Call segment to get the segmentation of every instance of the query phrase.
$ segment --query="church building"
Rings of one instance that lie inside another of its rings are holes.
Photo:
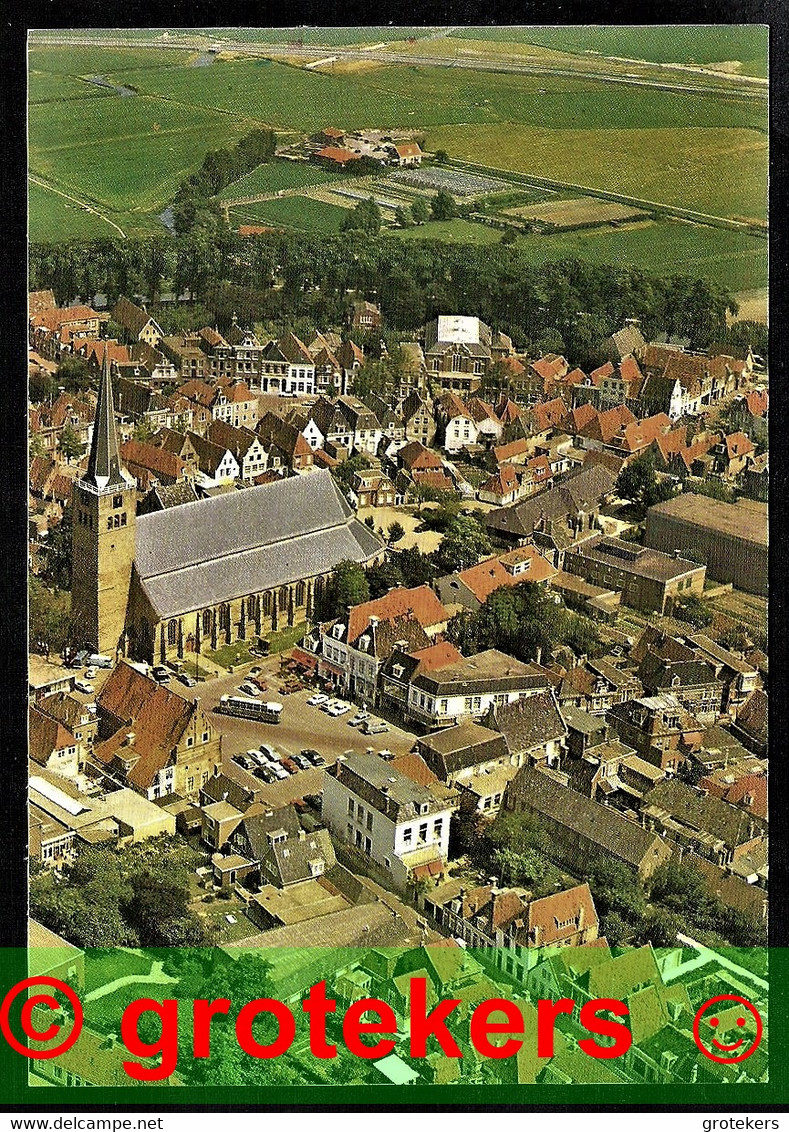
[[[72,619],[79,642],[104,654],[157,663],[259,636],[310,617],[332,570],[343,560],[369,566],[383,560],[385,545],[380,537],[359,521],[328,471],[320,471],[137,516],[135,482],[121,466],[114,418],[111,374],[106,354],[87,469],[73,488]]]

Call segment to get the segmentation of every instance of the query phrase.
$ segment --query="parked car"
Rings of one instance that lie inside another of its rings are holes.
[[[310,763],[314,767],[325,766],[325,760],[319,752],[313,749],[304,749],[301,753]]]
[[[254,771],[254,775],[269,784],[275,784],[278,780],[277,776],[272,768],[268,766],[259,766]]]
[[[255,769],[255,763],[252,758],[246,755],[239,754],[234,757],[233,761],[235,762],[244,769],[249,771]]]
[[[240,685],[239,692],[252,697],[256,697],[260,695],[260,689],[254,684],[248,681],[246,681]]]
[[[94,694],[94,686],[85,680],[77,680],[74,685],[75,689],[83,694],[90,695]]]
[[[162,684],[170,681],[171,677],[171,673],[165,666],[157,666],[152,669],[151,674],[154,680]]]
[[[333,717],[338,717],[345,714],[351,710],[351,706],[341,701],[331,706],[326,712]]]
[[[371,735],[384,733],[389,731],[389,725],[380,720],[373,719],[369,719],[363,723],[361,730],[366,735]]]
[[[197,685],[197,680],[189,674],[183,673],[178,678],[181,683],[188,687],[192,687]]]
[[[299,770],[310,770],[311,764],[307,758],[300,754],[292,755],[292,761]]]
[[[270,764],[271,768],[277,779],[287,779],[289,776],[288,772],[282,764],[281,762],[277,761],[276,763]]]
[[[259,677],[250,677],[247,682],[254,686],[262,692],[268,691],[268,683],[263,678],[258,676]]]
[[[357,711],[352,718],[347,721],[350,726],[357,726],[370,718],[370,713],[366,711]]]
[[[289,774],[296,774],[301,768],[296,763],[296,756],[292,757],[283,756],[281,760],[281,765],[287,770]]]
[[[329,702],[329,696],[323,693],[316,693],[308,699],[307,704],[314,706],[323,706]]]

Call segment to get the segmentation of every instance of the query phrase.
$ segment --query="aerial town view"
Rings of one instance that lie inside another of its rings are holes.
[[[38,1087],[133,1085],[119,1020],[133,1000],[173,998],[281,999],[297,1018],[286,1056],[255,1054],[217,1017],[209,1053],[169,1057],[148,1018],[139,1018],[139,1079],[182,1089],[215,1085],[751,1085],[767,1082],[768,660],[767,28],[750,26],[43,30],[29,33],[29,943],[32,974],[67,979],[85,1008],[80,1038],[61,1056],[29,1061]],[[355,1049],[346,1024],[358,999],[387,1002],[375,1057]],[[479,1019],[492,998],[515,1009],[521,1041],[485,1054]],[[322,983],[337,1009],[322,1020],[336,1053],[316,1055],[300,1004]],[[413,1043],[414,1017],[450,998],[456,1005],[420,1054]],[[547,1045],[541,1011],[557,1002]],[[585,1009],[605,1000],[597,1031]]]

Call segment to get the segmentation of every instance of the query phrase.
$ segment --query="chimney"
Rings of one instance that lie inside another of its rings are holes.
[[[135,732],[130,732],[125,735],[124,739],[123,746],[130,746],[134,743],[135,737]]]

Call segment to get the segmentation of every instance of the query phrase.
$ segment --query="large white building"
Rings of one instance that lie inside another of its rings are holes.
[[[422,876],[440,875],[448,858],[450,819],[457,806],[456,792],[438,783],[430,787],[421,785],[397,770],[390,762],[371,754],[352,754],[341,758],[325,777],[322,805],[322,817],[336,841],[351,847],[385,871],[396,889],[403,892],[410,882]]]

